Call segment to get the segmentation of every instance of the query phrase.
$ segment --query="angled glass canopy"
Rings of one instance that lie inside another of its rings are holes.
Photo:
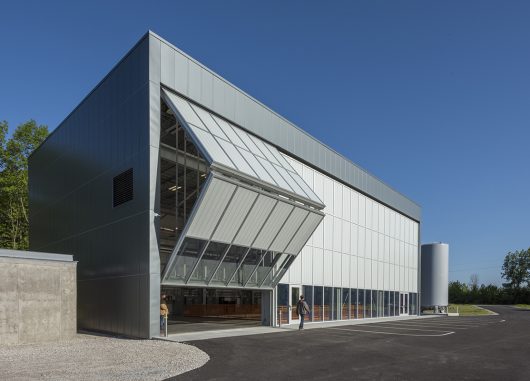
[[[250,177],[263,185],[271,187],[280,193],[321,210],[325,206],[318,197],[275,147],[208,111],[168,91],[163,90],[163,95],[169,105],[196,138],[198,145],[202,146],[211,165],[237,176]]]
[[[281,278],[323,218],[323,213],[280,197],[275,197],[251,186],[212,172],[209,176],[196,207],[170,260],[162,279],[162,284],[261,288],[272,288]]]
[[[240,128],[196,105],[164,89],[161,119],[169,121],[162,124],[160,155],[163,169],[174,161],[179,169],[176,178],[161,184],[161,191],[168,193],[168,198],[178,209],[175,243],[163,265],[162,285],[188,285],[208,287],[265,288],[270,289],[278,283],[323,218],[321,210],[324,206],[321,201],[276,148]],[[166,235],[171,233],[169,225],[161,227]],[[181,146],[189,137],[194,143]],[[173,142],[172,134],[176,137],[177,146],[169,144]],[[166,213],[170,213],[171,206],[167,204]],[[161,226],[166,221],[161,218]],[[172,199],[170,191],[175,193]]]

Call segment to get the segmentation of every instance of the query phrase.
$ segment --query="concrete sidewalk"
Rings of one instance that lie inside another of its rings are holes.
[[[298,323],[294,324],[286,324],[279,327],[258,327],[240,328],[195,332],[191,332],[172,334],[167,337],[160,337],[156,339],[178,342],[183,342],[196,341],[220,338],[231,337],[254,335],[272,333],[284,333],[288,331],[298,330]],[[355,320],[326,321],[324,322],[308,322],[304,323],[304,329],[314,329],[336,327],[353,325],[370,324],[384,322],[436,318],[440,316],[434,315],[427,316],[409,316],[391,317]]]

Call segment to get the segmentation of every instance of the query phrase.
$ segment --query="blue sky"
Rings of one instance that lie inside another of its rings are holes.
[[[530,125],[530,2],[524,1],[270,1],[103,1],[84,2],[54,1],[1,2],[0,45],[0,120],[6,119],[12,127],[32,117],[53,130],[149,28],[241,88],[420,204],[423,209],[422,242],[442,241],[450,243],[450,278],[468,282],[471,274],[478,273],[480,283],[500,283],[500,268],[506,251],[530,247]]]

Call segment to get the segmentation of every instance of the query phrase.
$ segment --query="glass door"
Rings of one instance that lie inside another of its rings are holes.
[[[400,293],[400,315],[409,315],[409,294],[407,293]]]
[[[297,313],[297,304],[301,295],[299,286],[290,286],[290,309],[291,311],[289,315],[290,319],[290,323],[298,323],[299,321],[299,317]]]

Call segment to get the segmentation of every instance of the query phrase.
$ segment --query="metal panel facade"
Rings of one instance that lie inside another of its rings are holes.
[[[366,194],[418,221],[421,217],[421,208],[415,203],[386,184],[308,134],[210,70],[155,34],[151,34],[151,38],[159,40],[163,47],[165,60],[161,62],[162,84],[177,91],[192,100],[207,107],[214,112],[228,119],[236,124],[243,126],[253,133],[314,167],[324,171]],[[182,70],[175,72],[172,76],[176,61]],[[209,87],[210,80],[213,76],[213,87]],[[208,94],[211,88],[214,94]],[[189,84],[185,89],[183,83]],[[210,105],[203,103],[206,99]],[[173,53],[172,58],[168,51]]]
[[[149,143],[149,38],[145,36],[95,88],[29,158],[30,218],[30,248],[34,250],[73,254],[78,263],[78,323],[80,328],[92,329],[139,337],[150,337],[150,252],[149,163],[150,150]],[[129,168],[133,168],[134,199],[113,209],[112,178]]]

